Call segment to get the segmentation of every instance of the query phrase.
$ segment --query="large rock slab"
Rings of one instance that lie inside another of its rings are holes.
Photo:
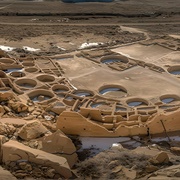
[[[4,169],[0,166],[0,179],[3,180],[16,180],[16,178],[8,171]]]
[[[62,157],[47,153],[43,151],[35,149],[33,149],[20,143],[19,142],[10,140],[10,141],[2,145],[2,150],[3,156],[2,161],[7,165],[8,165],[12,162],[15,162],[20,160],[24,160],[35,163],[36,164],[54,168],[56,171],[58,173],[64,177],[66,178],[70,178],[72,175],[69,165],[67,161],[64,157]]]
[[[56,132],[50,135],[42,137],[39,142],[41,147],[40,149],[47,152],[55,154],[59,154],[67,159],[70,166],[71,167],[76,163],[77,159],[76,148],[71,139],[66,136],[62,131],[58,130]]]
[[[40,121],[34,120],[35,121],[31,121],[24,125],[18,132],[18,136],[24,140],[28,140],[35,139],[39,137],[49,131],[48,130],[45,126],[44,127]]]
[[[22,125],[26,124],[27,121],[24,120],[19,118],[1,118],[0,121],[0,123],[11,124],[15,126],[24,126]]]

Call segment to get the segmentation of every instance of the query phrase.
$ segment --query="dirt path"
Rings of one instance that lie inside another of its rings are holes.
[[[57,25],[64,26],[121,26],[125,25],[132,26],[146,26],[153,25],[151,26],[156,25],[175,25],[173,24],[177,25],[180,24],[180,22],[178,21],[176,22],[157,22],[151,23],[153,22],[139,23],[123,23],[125,22],[119,23],[68,23],[70,22],[66,23],[14,23],[0,22],[0,25],[5,25],[22,26],[28,26],[26,25],[31,26],[59,26]]]
[[[12,2],[11,4],[1,7],[0,6],[0,10],[3,9],[4,9],[12,5]]]

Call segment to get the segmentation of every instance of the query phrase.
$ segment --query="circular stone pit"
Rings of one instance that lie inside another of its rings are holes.
[[[96,103],[92,103],[90,106],[93,108],[97,108],[101,106],[106,105],[106,102],[94,102]]]
[[[117,62],[128,63],[129,61],[127,57],[114,55],[110,55],[108,56],[102,57],[100,61],[101,61],[101,63],[105,64],[116,63]]]
[[[12,59],[8,58],[0,58],[0,63],[6,64],[10,65],[8,64],[12,64],[16,62]]]
[[[18,72],[14,71],[16,72],[11,72],[10,75],[11,76],[15,78],[20,78],[26,76],[25,73],[21,72],[16,71]]]
[[[109,96],[118,97],[122,97],[126,95],[127,94],[127,90],[123,87],[119,85],[106,85],[99,88],[99,94],[100,94],[104,96]]]
[[[36,102],[41,102],[49,100],[54,97],[54,94],[50,91],[42,89],[37,89],[39,90],[30,91],[32,92],[28,93],[29,98],[33,101]]]
[[[139,98],[132,98],[134,99],[130,99],[126,101],[126,102],[129,107],[135,107],[144,106],[148,106],[148,104],[149,104],[147,100]]]
[[[28,61],[30,62],[27,61],[25,62],[23,62],[22,65],[27,67],[31,67],[35,65],[34,62]]]
[[[22,70],[22,68],[8,68],[10,69],[2,70],[6,73],[17,72],[21,72]]]
[[[21,87],[25,88],[30,89],[34,88],[37,84],[37,82],[35,80],[31,79],[23,78],[25,79],[19,79],[15,81],[16,84]]]
[[[38,75],[40,76],[36,77],[39,81],[44,82],[48,82],[46,83],[50,82],[53,82],[55,79],[55,77],[51,75],[45,74],[41,75]]]
[[[94,95],[95,94],[91,91],[85,90],[76,90],[73,92],[71,93],[73,94],[80,97],[89,97]]]
[[[52,89],[55,93],[57,93],[68,92],[69,90],[69,88],[68,87],[64,85],[57,84],[53,86]]]
[[[164,95],[160,97],[160,101],[164,103],[165,104],[170,104],[180,101],[180,97],[176,95]]]
[[[25,71],[29,73],[34,73],[39,72],[39,69],[35,67],[28,67],[30,68],[25,68]]]
[[[176,75],[180,75],[180,65],[176,66],[172,66],[167,69],[167,71],[171,74]]]

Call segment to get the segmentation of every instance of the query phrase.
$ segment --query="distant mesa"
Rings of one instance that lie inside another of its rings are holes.
[[[74,3],[87,2],[113,2],[113,0],[61,0],[62,2],[67,3]]]

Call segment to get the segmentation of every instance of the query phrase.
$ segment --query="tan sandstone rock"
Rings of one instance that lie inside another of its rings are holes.
[[[122,170],[124,174],[127,179],[135,179],[137,174],[138,173],[134,170],[129,169],[125,167],[123,167]]]
[[[152,162],[154,164],[168,163],[169,162],[169,158],[167,154],[168,153],[161,151],[163,152],[161,152],[151,159],[150,158],[150,162]]]
[[[58,130],[56,132],[50,135],[42,137],[39,142],[41,143],[41,147],[40,149],[47,152],[52,153],[58,154],[66,158],[67,159],[70,166],[71,167],[76,163],[77,159],[76,148],[71,139],[66,136],[62,131]]]
[[[15,177],[8,171],[4,169],[0,166],[0,179],[3,180],[16,180],[16,177]]]
[[[40,150],[34,149],[31,148],[20,143],[19,142],[10,140],[10,141],[4,144],[3,144],[2,148],[3,156],[3,163],[5,163],[7,165],[12,162],[15,162],[19,160],[26,160],[30,162],[34,163],[38,165],[42,165],[44,166],[51,167],[56,170],[55,171],[61,175],[66,178],[70,178],[72,175],[72,173],[68,164],[67,160],[63,157],[58,156],[50,154]]]
[[[5,111],[4,107],[0,105],[0,117],[3,116],[6,111]]]
[[[0,102],[3,101],[7,101],[13,98],[14,97],[13,93],[6,92],[4,93],[0,93]]]
[[[6,137],[2,135],[0,135],[0,164],[2,161],[2,146],[6,141]]]
[[[0,122],[0,135],[9,134],[7,135],[12,135],[14,133],[16,129],[15,130],[14,126]]]
[[[47,132],[48,132],[47,128],[42,125],[42,123],[36,120],[32,121],[31,121],[24,125],[18,132],[18,136],[25,140],[29,140],[38,138],[39,137]]]
[[[16,102],[10,101],[8,104],[9,108],[10,108],[14,111],[18,113],[28,111],[28,106],[25,104],[21,102]]]
[[[180,155],[180,147],[171,147],[171,151],[178,155]]]

